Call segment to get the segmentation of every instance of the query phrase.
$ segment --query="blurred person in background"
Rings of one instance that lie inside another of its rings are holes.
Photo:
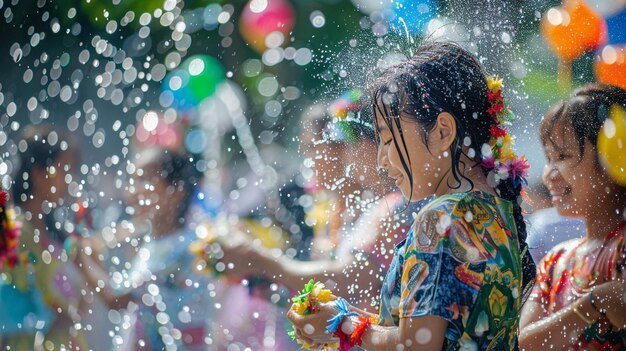
[[[305,113],[302,123],[301,150],[305,158],[305,165],[312,166],[315,176],[310,178],[312,184],[300,202],[308,203],[305,209],[306,221],[313,229],[315,239],[311,245],[311,261],[301,261],[287,255],[277,256],[270,250],[240,239],[235,245],[223,244],[224,257],[222,261],[232,264],[224,273],[236,276],[263,276],[296,292],[310,279],[322,279],[363,308],[371,308],[374,296],[373,292],[378,291],[382,282],[382,274],[391,259],[391,250],[398,237],[409,228],[412,221],[411,214],[417,210],[415,204],[407,210],[401,194],[389,190],[392,186],[381,181],[377,175],[376,148],[373,127],[356,118],[335,121],[327,115],[321,105],[314,105]]]
[[[624,211],[626,207],[626,188],[614,181],[600,161],[598,146],[599,135],[611,109],[617,106],[626,109],[626,90],[603,84],[588,84],[575,91],[569,99],[558,103],[546,114],[540,126],[540,134],[548,162],[544,170],[543,179],[550,192],[552,201],[561,216],[579,218],[585,220],[586,230],[584,237],[569,240],[555,246],[539,263],[536,281],[533,292],[523,308],[520,323],[520,350],[550,349],[555,350],[625,350],[626,344],[626,252]]]
[[[193,264],[194,257],[189,251],[189,244],[198,238],[192,227],[185,219],[196,186],[203,176],[196,168],[197,159],[186,153],[158,148],[151,148],[139,152],[135,164],[136,170],[129,186],[129,203],[134,209],[133,222],[148,224],[149,233],[137,238],[139,242],[134,255],[128,265],[124,265],[120,272],[108,273],[94,255],[90,255],[91,242],[87,239],[79,240],[78,260],[82,265],[82,272],[91,286],[100,286],[99,292],[110,309],[128,308],[136,311],[136,321],[126,346],[128,350],[164,350],[176,346],[178,350],[199,350],[216,349],[211,343],[211,325],[213,314],[210,290],[213,286],[207,278],[196,271]]]
[[[19,248],[19,262],[14,268],[4,267],[1,275],[0,296],[0,308],[3,316],[0,321],[0,344],[2,349],[21,350],[86,349],[87,345],[85,335],[94,327],[86,322],[89,312],[100,311],[93,306],[96,297],[93,292],[86,288],[76,266],[72,261],[73,257],[68,247],[76,228],[72,218],[76,216],[76,209],[69,190],[70,184],[76,185],[76,176],[80,159],[78,143],[62,131],[48,126],[29,126],[24,130],[23,137],[18,143],[20,151],[11,196],[18,207],[19,219],[23,224]]]

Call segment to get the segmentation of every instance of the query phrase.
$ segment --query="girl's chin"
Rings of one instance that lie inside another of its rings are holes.
[[[553,203],[554,207],[556,208],[559,215],[563,217],[569,217],[578,218],[582,216],[582,212],[574,208],[570,205],[566,203],[560,202],[556,203]]]

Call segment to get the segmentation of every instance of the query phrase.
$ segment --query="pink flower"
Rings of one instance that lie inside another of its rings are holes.
[[[495,168],[495,157],[491,156],[489,157],[483,158],[482,163],[483,168],[490,170]]]
[[[523,179],[527,177],[528,175],[527,171],[530,167],[530,165],[525,158],[525,154],[520,157],[515,159],[508,164],[510,174],[513,179],[515,179],[518,177]]]

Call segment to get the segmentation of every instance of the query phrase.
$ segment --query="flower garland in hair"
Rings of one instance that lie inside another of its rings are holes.
[[[0,191],[0,268],[4,267],[5,264],[11,268],[15,267],[19,260],[18,251],[18,247],[20,232],[20,224],[14,221],[14,215],[12,209],[7,209],[8,195],[5,191]]]
[[[483,168],[489,171],[488,180],[494,181],[496,185],[501,181],[510,177],[516,187],[523,183],[527,185],[528,170],[530,166],[524,155],[518,157],[513,150],[513,139],[509,132],[507,127],[511,122],[515,120],[515,116],[510,109],[502,94],[503,81],[498,76],[486,78],[488,87],[487,97],[489,104],[487,112],[492,118],[494,123],[490,129],[490,138],[488,144],[483,145],[481,151]]]
[[[301,315],[308,315],[319,311],[319,304],[329,302],[333,300],[332,293],[329,289],[326,289],[324,284],[311,279],[308,283],[306,283],[303,289],[297,293],[297,295],[292,298],[292,309],[297,313]],[[307,349],[311,349],[310,345],[298,339],[297,342],[302,345],[302,348]],[[287,333],[292,339],[296,340],[295,330],[291,330]],[[326,344],[324,349],[336,348],[338,344]]]

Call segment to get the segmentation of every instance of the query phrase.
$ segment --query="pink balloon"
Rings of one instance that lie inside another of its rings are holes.
[[[289,2],[285,0],[250,0],[244,8],[239,25],[241,35],[252,48],[261,53],[266,49],[265,41],[265,37],[273,32],[279,32],[286,36],[293,28],[295,20],[293,8]]]

